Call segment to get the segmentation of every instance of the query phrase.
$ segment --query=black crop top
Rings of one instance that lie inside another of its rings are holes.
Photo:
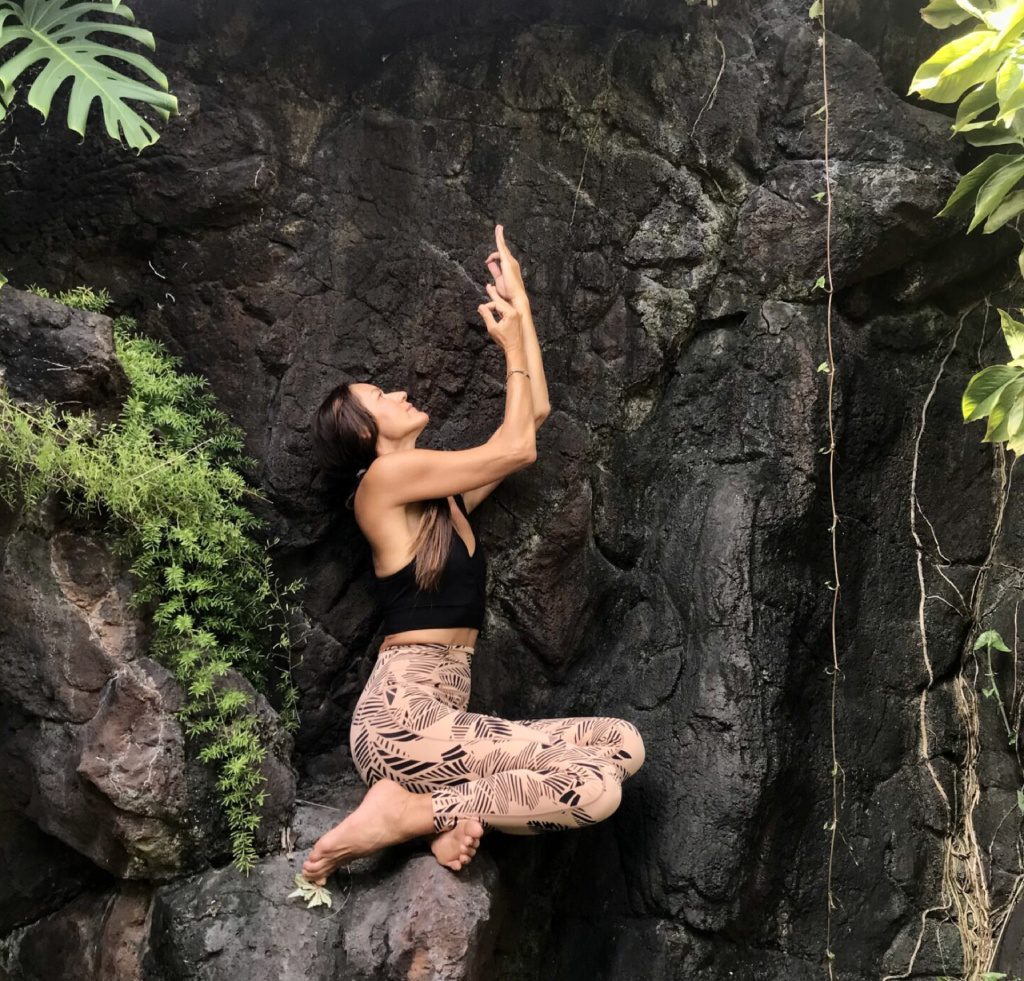
[[[415,581],[415,556],[406,566],[394,573],[383,577],[375,576],[375,592],[384,615],[382,627],[386,634],[423,628],[444,627],[470,627],[480,630],[483,624],[486,572],[486,562],[478,537],[473,556],[453,526],[451,547],[436,591],[419,590]],[[468,521],[468,514],[462,494],[457,494],[454,499]]]

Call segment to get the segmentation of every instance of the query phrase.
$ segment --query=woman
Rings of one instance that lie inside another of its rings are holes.
[[[536,460],[535,433],[550,411],[543,365],[519,264],[505,243],[501,224],[495,230],[497,249],[485,261],[495,281],[486,286],[491,301],[477,306],[489,333],[504,351],[507,364],[505,419],[486,443],[466,450],[438,451],[415,447],[430,417],[408,402],[405,391],[385,392],[371,383],[340,384],[327,395],[314,420],[313,435],[320,460],[331,478],[356,476],[357,486],[347,501],[370,544],[386,632],[373,670],[357,703],[350,728],[350,745],[356,768],[369,789],[359,808],[318,840],[302,868],[307,879],[321,885],[336,867],[386,846],[427,834],[438,862],[457,872],[471,860],[487,828],[523,835],[589,825],[608,817],[620,805],[622,781],[637,771],[644,760],[643,740],[633,724],[617,718],[587,717],[511,721],[466,711],[470,693],[470,665],[484,613],[485,561],[467,516],[508,476]]]

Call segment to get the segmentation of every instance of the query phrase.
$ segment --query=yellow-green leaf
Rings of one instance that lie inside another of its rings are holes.
[[[1009,192],[1024,176],[1024,156],[1019,156],[1016,160],[996,170],[980,187],[975,205],[974,216],[968,228],[968,233],[989,216],[999,205]]]
[[[1024,324],[1010,316],[1005,310],[999,309],[1001,328],[1012,358],[1016,359],[1024,356]]]
[[[981,186],[996,172],[1007,165],[1022,158],[1017,154],[993,154],[976,167],[963,176],[944,207],[936,217],[946,217],[964,213],[970,210]]]
[[[1014,0],[1010,3],[1005,3],[998,9],[989,13],[985,17],[987,24],[1000,32],[993,46],[1003,46],[1008,41],[1019,35],[1024,29],[1024,0]]]
[[[931,0],[930,4],[920,11],[921,17],[932,26],[941,29],[956,25],[968,19],[972,14],[968,8],[972,5],[959,3],[955,0]],[[973,15],[980,17],[980,13]]]
[[[995,31],[975,31],[946,44],[917,69],[907,94],[917,93],[935,102],[954,102],[969,88],[987,80],[1006,57],[1004,52],[992,50],[992,43],[997,36]]]
[[[1024,209],[1024,191],[1016,191],[1009,194],[992,213],[987,220],[983,230],[983,234],[990,234],[1018,216]]]
[[[962,413],[965,422],[975,421],[985,416],[992,410],[1005,387],[1022,376],[1024,369],[1005,365],[994,365],[981,370],[970,379],[962,397]]]
[[[995,105],[999,100],[996,93],[996,79],[990,79],[964,96],[958,108],[953,128],[956,131],[960,131],[975,120],[980,114]],[[984,123],[979,123],[975,125],[984,125]]]
[[[1024,379],[1018,379],[1005,386],[988,416],[988,422],[985,434],[982,439],[983,442],[1002,442],[1008,439],[1010,434],[1008,430],[1008,415],[1024,391]]]
[[[1024,146],[1024,137],[1019,130],[1019,127],[1015,117],[1013,124],[1009,127],[1002,123],[990,123],[977,127],[970,125],[965,128],[964,139],[971,145],[980,147],[1013,145]]]
[[[1024,81],[1024,67],[1015,55],[1006,58],[996,74],[996,94],[1001,104],[1005,103],[1018,93]],[[1005,104],[1003,108],[1005,112]]]

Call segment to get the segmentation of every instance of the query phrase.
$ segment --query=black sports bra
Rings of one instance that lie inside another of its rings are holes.
[[[401,569],[385,577],[375,576],[374,590],[383,613],[382,628],[386,634],[431,627],[470,627],[480,630],[484,622],[486,570],[486,562],[478,536],[473,555],[453,526],[451,547],[436,591],[419,590],[415,581],[415,557]],[[469,516],[461,493],[454,497],[458,506],[468,520]]]

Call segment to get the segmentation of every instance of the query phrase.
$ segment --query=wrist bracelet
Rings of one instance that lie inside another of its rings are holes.
[[[521,369],[511,369],[506,376],[506,383],[512,373],[520,372],[524,374],[529,380],[530,376],[527,370]]]

